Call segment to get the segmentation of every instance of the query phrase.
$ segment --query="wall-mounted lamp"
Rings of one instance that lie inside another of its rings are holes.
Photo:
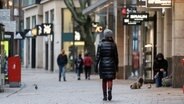
[[[162,16],[166,15],[165,14],[165,8],[162,8]]]
[[[37,35],[37,29],[35,28],[34,27],[31,31],[33,37]]]
[[[8,5],[11,7],[13,4],[14,3],[10,0],[9,2],[8,0]]]

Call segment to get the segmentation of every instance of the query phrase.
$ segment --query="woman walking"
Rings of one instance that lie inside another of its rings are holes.
[[[99,73],[100,77],[102,80],[103,99],[105,102],[108,99],[110,102],[112,98],[112,89],[113,81],[116,77],[116,73],[118,70],[118,56],[117,47],[112,37],[113,33],[110,29],[105,29],[104,32],[104,39],[102,39],[101,43],[98,45],[96,57],[96,73],[98,70],[98,65],[99,67]],[[108,97],[107,98],[107,93],[108,93]]]
[[[78,80],[80,80],[80,76],[83,71],[83,59],[81,54],[78,54],[80,55],[76,58],[75,63],[76,70],[77,74]]]
[[[92,59],[89,55],[89,53],[86,53],[86,54],[84,58],[84,65],[85,75],[85,79],[86,79],[90,80],[91,68],[93,63]]]

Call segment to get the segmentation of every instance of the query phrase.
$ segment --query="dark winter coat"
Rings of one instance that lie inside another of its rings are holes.
[[[64,54],[63,56],[63,54],[59,54],[57,58],[57,64],[63,66],[65,66],[68,62],[67,57],[68,56]]]
[[[80,73],[84,72],[83,71],[83,61],[82,57],[77,57],[79,58],[76,58],[75,62],[76,70],[79,70]]]
[[[103,79],[115,79],[116,75],[116,71],[118,70],[118,56],[117,47],[115,43],[114,44],[113,40],[109,39],[103,39],[101,43],[98,45],[96,57],[96,70],[99,65],[99,70],[100,78]]]
[[[164,54],[160,53],[156,56],[156,59],[155,59],[153,67],[154,71],[154,75],[157,75],[155,74],[159,73],[159,77],[163,78],[163,72],[159,70],[162,68],[163,68],[167,75],[168,64],[167,60],[165,60],[163,55]],[[160,61],[159,59],[160,57]]]

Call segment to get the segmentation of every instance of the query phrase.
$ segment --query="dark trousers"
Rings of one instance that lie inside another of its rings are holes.
[[[81,68],[76,68],[76,72],[79,79],[81,74],[82,72],[83,74],[83,69]]]
[[[157,87],[161,87],[162,85],[162,79],[167,76],[166,73],[167,72],[159,72],[159,73],[155,80],[156,86]]]
[[[86,66],[84,67],[85,71],[85,79],[90,79],[91,70],[91,66]]]

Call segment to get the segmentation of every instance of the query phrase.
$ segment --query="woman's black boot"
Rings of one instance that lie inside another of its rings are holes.
[[[111,101],[112,97],[112,91],[110,90],[108,90],[108,100]]]
[[[105,91],[103,91],[103,98],[104,96],[103,101],[107,101],[107,92]]]

